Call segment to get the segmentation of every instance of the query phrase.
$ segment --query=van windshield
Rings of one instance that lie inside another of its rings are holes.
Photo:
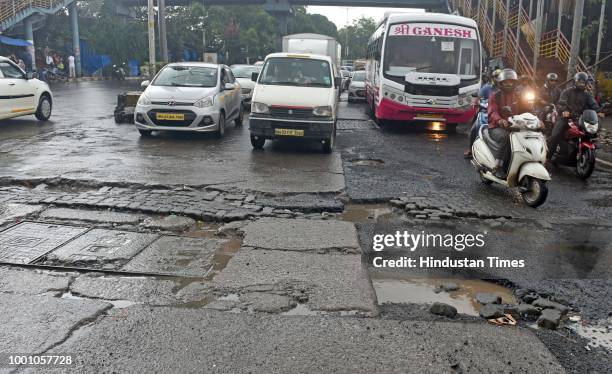
[[[267,60],[261,74],[258,84],[270,85],[302,86],[307,87],[332,87],[333,80],[332,79],[330,66],[328,62],[323,60],[304,58],[291,58],[280,57],[276,58],[271,58]]]

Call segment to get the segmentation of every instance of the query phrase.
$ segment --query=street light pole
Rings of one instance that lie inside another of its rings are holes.
[[[601,47],[603,35],[603,29],[605,13],[605,9],[606,1],[608,0],[600,0],[602,1],[601,8],[601,12],[599,21],[598,36],[597,42],[596,53],[595,64],[593,68],[593,73],[595,77],[596,75],[600,59]]]
[[[580,48],[580,41],[582,22],[584,7],[584,0],[576,0],[575,5],[575,9],[573,21],[573,25],[571,41],[570,52],[570,56],[568,64],[568,69],[567,80],[571,79],[575,73],[576,73]]]
[[[155,73],[155,30],[154,7],[154,0],[148,0],[148,22],[147,20],[148,28],[148,36],[149,58],[149,75],[152,79]]]

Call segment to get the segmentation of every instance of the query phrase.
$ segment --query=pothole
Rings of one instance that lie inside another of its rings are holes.
[[[593,347],[602,347],[612,351],[612,317],[594,324],[584,324],[581,322],[572,323],[568,325],[568,328],[589,341],[589,345]]]
[[[369,220],[376,220],[380,217],[393,213],[393,209],[390,205],[384,204],[346,204],[344,210],[340,216],[342,220],[355,223],[359,223],[366,222]]]
[[[379,166],[384,164],[384,161],[380,159],[352,159],[354,160],[350,160],[350,161],[353,165],[362,166]]]
[[[476,300],[476,293],[491,293],[501,296],[503,304],[516,304],[516,299],[510,290],[500,285],[480,280],[417,278],[404,277],[400,275],[392,276],[371,273],[372,284],[376,293],[379,305],[386,303],[427,304],[438,302],[454,306],[459,313],[478,317],[481,306]],[[446,292],[440,289],[440,285],[453,283],[458,286],[458,290]]]
[[[88,298],[75,295],[70,292],[65,292],[59,297],[63,299],[82,300],[95,300],[105,302],[112,304],[114,308],[120,309],[129,307],[134,305],[143,304],[142,302],[136,302],[128,300],[118,300],[96,299]]]

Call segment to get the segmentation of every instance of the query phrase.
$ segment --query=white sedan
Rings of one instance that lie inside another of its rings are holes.
[[[39,121],[46,121],[51,117],[53,99],[51,91],[48,85],[44,82],[34,78],[32,73],[26,73],[9,59],[0,56],[0,119],[4,119],[34,114]]]
[[[252,74],[255,73],[259,74],[261,72],[262,66],[248,65],[233,65],[230,67],[237,81],[240,83],[241,87],[243,103],[249,107],[250,107],[251,103],[252,94],[255,87],[255,83],[252,79]]]

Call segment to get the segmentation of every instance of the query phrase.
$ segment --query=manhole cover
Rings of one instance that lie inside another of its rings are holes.
[[[0,234],[0,261],[23,264],[31,262],[71,239],[85,232],[88,228],[83,228],[68,226],[26,222],[20,224],[5,231]]]
[[[342,119],[337,120],[337,130],[363,130],[374,129],[376,128],[373,122],[369,120],[358,120]]]
[[[47,260],[54,263],[88,264],[92,263],[101,265],[102,266],[109,262],[126,261],[147,246],[157,238],[157,235],[151,234],[145,234],[122,231],[99,229],[95,229],[90,231],[71,242],[59,248],[48,255]]]
[[[384,161],[380,159],[354,159],[350,161],[353,165],[364,166],[379,166],[384,164]]]

